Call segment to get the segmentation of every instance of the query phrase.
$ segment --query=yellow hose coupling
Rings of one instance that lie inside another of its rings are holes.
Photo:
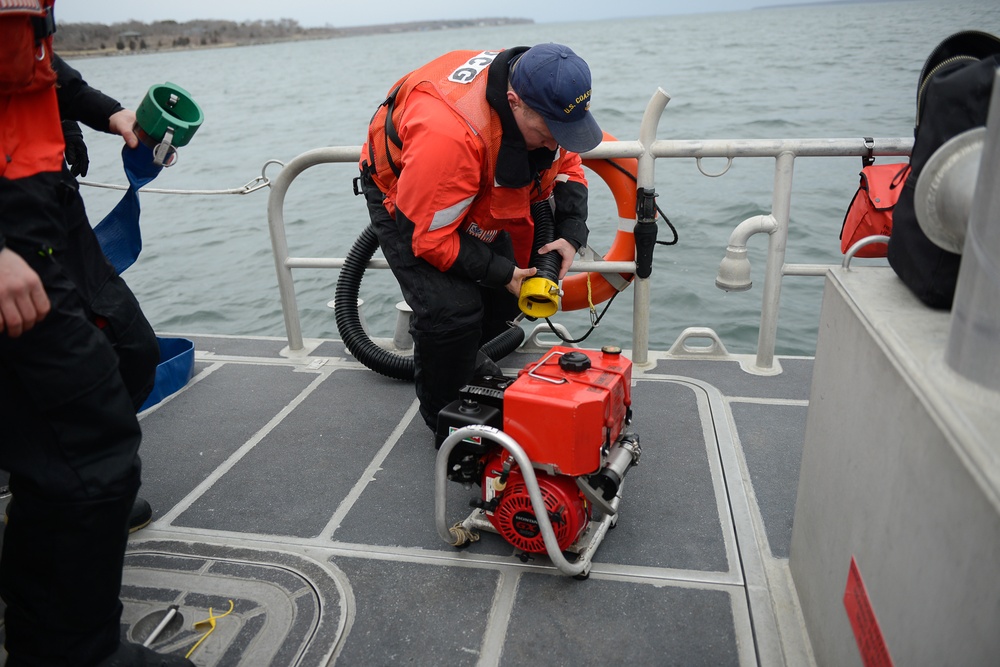
[[[558,311],[560,290],[556,283],[547,278],[536,276],[522,282],[518,303],[519,308],[525,315],[535,318],[547,318],[552,316]]]

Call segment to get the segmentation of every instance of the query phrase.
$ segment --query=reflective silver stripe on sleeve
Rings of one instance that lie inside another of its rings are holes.
[[[471,196],[452,206],[435,213],[430,223],[429,230],[433,231],[450,225],[463,216],[470,206],[475,196]]]

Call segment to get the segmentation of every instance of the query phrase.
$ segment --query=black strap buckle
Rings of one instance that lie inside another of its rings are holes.
[[[862,156],[863,167],[867,167],[873,165],[875,161],[873,153],[874,149],[874,141],[873,137],[864,137],[864,141],[867,151],[867,155]]]
[[[364,193],[363,183],[374,187],[374,178],[373,180],[374,169],[371,162],[365,161],[362,164],[360,174],[352,180],[353,190],[355,197]]]
[[[655,189],[637,188],[637,222],[654,222],[656,217],[656,194]]]
[[[43,16],[33,16],[32,19],[36,42],[43,40],[56,32],[56,25],[54,17],[54,6],[47,7]]]

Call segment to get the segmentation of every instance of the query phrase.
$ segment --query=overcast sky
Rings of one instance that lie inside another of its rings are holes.
[[[148,23],[159,20],[225,19],[239,22],[246,21],[289,18],[306,27],[363,25],[422,20],[497,17],[529,18],[539,23],[600,20],[615,18],[741,10],[776,4],[796,4],[799,0],[618,0],[578,0],[567,2],[541,2],[537,0],[508,0],[498,3],[474,3],[449,0],[284,0],[170,0],[157,2],[114,0],[56,0],[56,15],[58,22],[88,22],[110,24],[134,19]]]

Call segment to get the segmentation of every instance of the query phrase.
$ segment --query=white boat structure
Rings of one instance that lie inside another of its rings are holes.
[[[786,264],[793,172],[797,159],[866,155],[864,139],[658,141],[656,126],[669,98],[662,89],[653,93],[636,140],[603,143],[585,157],[638,159],[638,187],[655,191],[659,159],[773,157],[774,181],[771,212],[735,224],[727,249],[719,247],[720,273],[710,266],[700,278],[734,290],[750,288],[745,246],[763,233],[768,247],[756,354],[731,354],[715,331],[693,322],[669,350],[649,348],[649,298],[658,274],[632,281],[633,338],[620,344],[630,361],[632,425],[642,437],[642,457],[615,497],[615,527],[587,557],[585,581],[562,554],[523,553],[492,533],[459,550],[438,534],[447,507],[466,507],[479,488],[440,482],[440,462],[416,408],[412,385],[375,374],[351,355],[342,341],[302,337],[292,273],[301,268],[342,268],[344,258],[289,257],[282,214],[286,194],[297,175],[318,164],[357,162],[360,146],[319,148],[293,158],[271,178],[268,214],[287,333],[283,338],[183,334],[195,341],[195,377],[183,389],[142,414],[145,496],[155,508],[154,522],[130,539],[123,590],[125,635],[163,651],[184,654],[201,639],[191,658],[202,666],[437,665],[733,665],[990,664],[1000,656],[1000,394],[1000,193],[1000,86],[994,86],[993,122],[972,162],[979,179],[947,178],[954,164],[942,161],[939,190],[970,215],[958,223],[967,241],[953,312],[930,311],[885,267],[813,264]],[[826,280],[815,359],[775,354],[778,306],[784,277],[805,275]],[[499,365],[513,376],[559,342],[541,327]],[[578,261],[580,271],[636,272],[635,262]],[[906,156],[910,139],[875,139],[873,155]],[[405,326],[378,342],[405,354]],[[193,624],[209,617],[217,617],[211,635]]]

